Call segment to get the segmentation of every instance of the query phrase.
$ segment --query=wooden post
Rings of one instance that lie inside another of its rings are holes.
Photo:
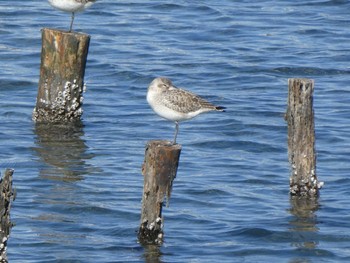
[[[289,159],[292,169],[290,179],[290,191],[291,195],[309,196],[313,197],[318,195],[319,191],[323,184],[322,182],[318,182],[316,174],[316,164],[315,141],[314,121],[313,100],[314,81],[307,79],[289,79],[288,82],[289,86],[288,93],[288,104],[285,118],[288,124],[288,153]]]
[[[163,233],[163,226],[162,209],[164,197],[166,194],[168,202],[170,198],[173,180],[176,176],[181,149],[181,145],[176,144],[174,145],[167,141],[155,140],[147,143],[144,162],[142,168],[142,173],[144,177],[144,185],[142,202],[141,221],[138,236],[140,241],[145,244],[158,244],[162,243]]]
[[[0,208],[1,214],[0,212],[1,217],[0,218],[1,222],[0,237],[0,256],[1,262],[7,262],[7,256],[6,252],[7,246],[7,241],[9,237],[10,231],[13,225],[10,220],[10,216],[11,200],[15,200],[15,192],[12,187],[12,177],[14,170],[10,169],[6,169],[4,176],[0,180]]]
[[[36,106],[33,112],[33,120],[37,122],[63,122],[79,120],[82,114],[82,109],[84,82],[83,82],[90,38],[89,35],[74,32],[70,33],[68,32],[44,28],[42,31],[42,44],[41,61],[40,76]]]

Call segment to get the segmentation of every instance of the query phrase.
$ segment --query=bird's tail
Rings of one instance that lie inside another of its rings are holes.
[[[215,109],[217,111],[225,112],[226,107],[218,106],[216,106]]]

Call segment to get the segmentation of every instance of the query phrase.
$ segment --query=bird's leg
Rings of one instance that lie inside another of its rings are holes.
[[[70,32],[72,32],[72,28],[74,19],[74,12],[72,12],[71,22],[70,27],[69,33]]]
[[[176,140],[179,128],[179,124],[178,121],[175,121],[176,128],[175,133],[173,144],[175,145],[176,144]]]

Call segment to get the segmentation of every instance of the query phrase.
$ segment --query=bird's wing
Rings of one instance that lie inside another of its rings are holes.
[[[183,112],[185,113],[194,112],[201,109],[215,110],[215,106],[209,102],[195,94],[185,90],[176,88],[172,88],[174,89],[169,89],[164,95],[163,97],[164,101],[168,107],[174,110]]]

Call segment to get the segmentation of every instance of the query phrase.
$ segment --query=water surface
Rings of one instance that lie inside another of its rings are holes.
[[[85,77],[86,87],[83,119],[78,125],[38,126],[30,119],[36,98],[39,76],[42,27],[69,29],[70,15],[53,9],[46,1],[0,1],[0,169],[15,168],[14,184],[18,191],[10,213],[15,224],[8,243],[9,262],[345,262],[350,261],[350,202],[348,197],[350,192],[349,89],[349,18],[350,3],[346,1],[277,1],[214,1],[99,1],[83,13],[76,15],[74,30],[92,35]],[[157,76],[168,76],[176,85],[197,93],[216,104],[227,107],[227,112],[203,115],[181,124],[178,141],[183,147],[169,208],[163,208],[165,239],[161,247],[144,247],[137,242],[143,182],[141,171],[146,141],[157,139],[172,139],[175,125],[153,114],[145,99],[148,84]],[[287,128],[283,118],[287,99],[287,80],[296,76],[315,79],[314,107],[315,111],[317,162],[317,175],[325,184],[319,200],[306,202],[291,200],[289,196],[289,167],[287,153]]]

